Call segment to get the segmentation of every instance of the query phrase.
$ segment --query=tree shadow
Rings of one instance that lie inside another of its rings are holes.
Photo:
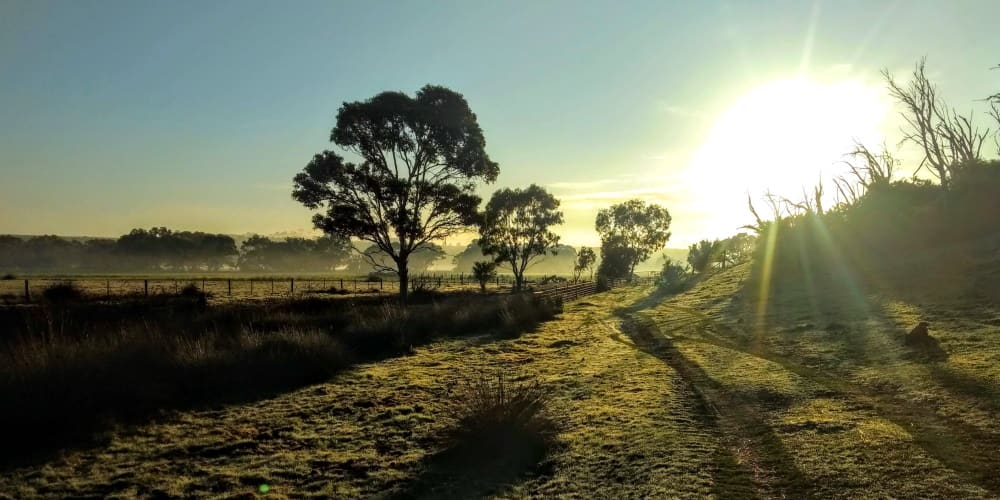
[[[774,411],[794,403],[794,398],[779,397],[775,394],[734,393],[707,374],[698,363],[688,358],[652,325],[639,320],[630,314],[654,306],[663,300],[663,296],[649,296],[615,313],[623,319],[622,331],[628,335],[637,349],[650,355],[665,363],[678,374],[694,395],[695,411],[704,425],[716,428],[724,438],[733,438],[726,433],[735,431],[752,442],[763,466],[775,473],[776,482],[767,486],[789,496],[808,490],[810,482],[798,467],[772,428],[759,417],[752,407],[757,404]],[[715,480],[713,487],[719,498],[739,498],[757,490],[749,471],[740,466],[730,451],[719,449],[713,456]],[[724,429],[719,420],[723,414],[732,423]]]

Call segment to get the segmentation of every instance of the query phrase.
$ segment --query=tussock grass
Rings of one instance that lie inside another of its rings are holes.
[[[509,373],[499,369],[491,373],[483,373],[460,381],[450,396],[451,404],[449,415],[456,422],[451,438],[461,443],[475,442],[487,450],[495,450],[513,442],[521,442],[537,451],[543,451],[551,442],[556,433],[556,423],[546,412],[550,397],[550,391],[538,381],[518,381]]]

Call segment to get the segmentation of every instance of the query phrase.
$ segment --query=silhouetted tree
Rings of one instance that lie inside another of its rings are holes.
[[[590,247],[582,247],[577,254],[577,258],[573,268],[574,272],[574,280],[578,281],[583,272],[591,270],[596,261],[596,254]]]
[[[313,219],[314,225],[326,233],[358,238],[372,243],[390,257],[401,282],[400,295],[405,301],[408,288],[408,261],[413,253],[431,242],[453,235],[475,223],[480,199],[475,193],[475,180],[493,182],[500,169],[486,154],[484,137],[473,113],[462,95],[443,87],[427,85],[412,98],[400,92],[383,92],[363,102],[344,103],[338,113],[336,125],[331,134],[331,141],[362,159],[360,163],[349,162],[334,152],[326,151],[317,155],[294,180],[293,198],[312,209],[325,208],[325,213],[317,213]]]
[[[473,264],[472,270],[474,278],[479,282],[482,292],[485,293],[488,282],[496,277],[496,268],[497,266],[495,262],[487,261],[478,261]]]
[[[718,260],[723,268],[733,265],[748,261],[752,256],[756,238],[746,233],[742,232],[719,242]]]
[[[707,270],[714,262],[718,261],[720,255],[721,245],[719,241],[703,240],[690,246],[687,259],[688,263],[695,272],[701,273]]]
[[[905,111],[902,115],[908,125],[905,138],[921,147],[925,155],[919,168],[928,167],[944,188],[948,188],[956,169],[970,162],[981,160],[981,149],[989,134],[989,130],[981,131],[973,122],[972,117],[960,115],[937,95],[937,88],[927,77],[925,71],[926,58],[922,58],[915,66],[911,81],[904,85],[897,82],[887,70],[883,70],[882,74],[887,83],[890,95],[905,106]]]
[[[480,228],[480,244],[484,253],[495,257],[495,261],[509,264],[515,279],[514,290],[520,290],[523,286],[525,271],[534,259],[548,252],[555,254],[554,246],[558,243],[560,237],[549,229],[563,222],[562,212],[558,210],[559,201],[544,189],[533,184],[524,189],[502,189],[495,192],[486,206]]]
[[[664,247],[670,236],[669,228],[671,217],[667,209],[655,204],[646,204],[643,200],[633,199],[599,211],[596,220],[596,228],[602,239],[602,261],[610,256],[614,259],[627,259],[627,276],[631,279],[636,265],[648,258],[651,253]]]
[[[601,252],[601,260],[597,269],[597,275],[600,280],[611,280],[625,278],[631,278],[634,266],[634,262],[637,262],[637,251],[627,245],[623,238],[613,235],[606,238],[602,239]]]

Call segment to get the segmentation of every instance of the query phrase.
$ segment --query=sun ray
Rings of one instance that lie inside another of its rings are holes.
[[[815,0],[812,5],[809,23],[806,34],[799,66],[798,74],[800,78],[806,77],[808,73],[815,41],[815,35],[821,8],[821,4],[820,0]]]

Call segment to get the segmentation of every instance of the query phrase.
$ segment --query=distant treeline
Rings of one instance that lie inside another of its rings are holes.
[[[185,231],[175,231],[162,226],[149,229],[136,229],[117,238],[67,238],[51,235],[27,237],[0,234],[0,273],[32,272],[38,273],[99,272],[195,272],[218,271],[269,272],[339,272],[359,275],[380,270],[379,264],[389,264],[384,254],[373,245],[360,252],[354,251],[348,239],[328,236],[316,238],[293,237],[278,239],[254,235],[239,244],[230,235]],[[546,255],[528,270],[533,274],[570,274],[578,253],[572,246],[558,244],[555,255]],[[443,249],[435,244],[411,256],[411,268],[417,273],[427,272],[433,265],[449,261]],[[477,241],[473,241],[460,253],[450,259],[456,273],[471,273],[474,262],[486,259]]]

